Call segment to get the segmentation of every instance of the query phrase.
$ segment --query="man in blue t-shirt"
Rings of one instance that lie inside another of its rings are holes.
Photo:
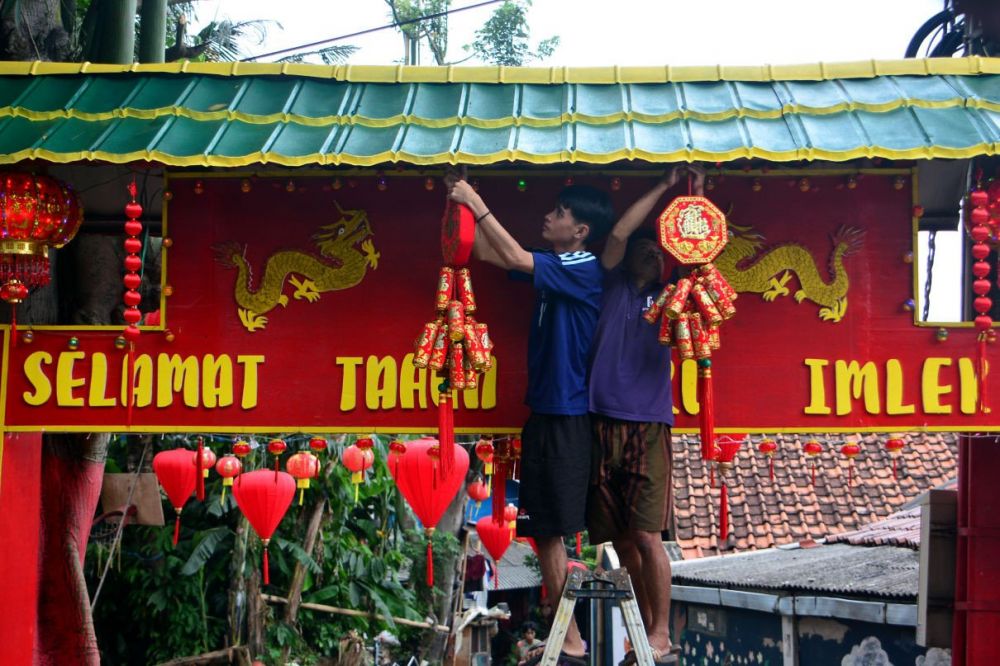
[[[664,266],[663,253],[651,228],[639,228],[661,197],[678,182],[687,169],[695,178],[694,193],[702,195],[704,171],[696,166],[672,168],[660,182],[628,208],[612,230],[600,259],[606,274],[601,311],[593,349],[589,394],[595,437],[593,472],[587,510],[588,533],[593,543],[610,541],[630,574],[656,664],[678,663],[669,635],[670,564],[662,543],[662,532],[670,528],[672,496],[671,429],[673,422],[670,370],[670,347],[658,343],[659,326],[647,324],[642,315],[661,291]],[[624,663],[634,663],[634,652],[630,652]]]
[[[591,464],[592,431],[588,413],[588,360],[599,313],[603,277],[600,262],[584,247],[606,234],[614,215],[606,193],[587,186],[569,186],[560,193],[556,206],[544,218],[542,236],[552,247],[551,251],[527,252],[503,227],[472,187],[463,180],[450,180],[449,198],[470,207],[477,221],[474,250],[475,257],[511,272],[513,278],[533,281],[537,294],[528,343],[528,387],[526,401],[532,412],[522,431],[522,453],[517,534],[534,538],[538,547],[542,575],[550,600],[560,598],[567,575],[567,560],[563,537],[584,530],[586,500]],[[587,650],[573,621],[565,637],[560,663],[581,664]]]

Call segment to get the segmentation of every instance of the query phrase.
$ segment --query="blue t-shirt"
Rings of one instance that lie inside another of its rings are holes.
[[[588,413],[588,360],[599,314],[603,276],[602,269],[596,257],[587,250],[558,254],[551,252],[534,252],[534,276],[514,272],[514,279],[533,280],[537,295],[528,341],[528,387],[525,403],[536,413],[560,415],[582,415]]]

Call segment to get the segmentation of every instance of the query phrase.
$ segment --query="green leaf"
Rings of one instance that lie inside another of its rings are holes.
[[[276,537],[273,541],[281,551],[291,554],[294,559],[305,567],[310,572],[317,574],[322,574],[322,569],[316,561],[297,543]]]
[[[181,570],[181,574],[187,576],[192,575],[201,569],[217,551],[221,543],[231,537],[234,533],[227,527],[216,527],[201,532],[202,537]]]

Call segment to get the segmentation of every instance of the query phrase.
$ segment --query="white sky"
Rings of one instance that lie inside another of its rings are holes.
[[[900,58],[917,27],[943,7],[943,0],[689,0],[535,0],[528,15],[533,41],[558,34],[561,44],[551,58],[537,65],[574,66],[662,64],[763,64]],[[273,19],[284,29],[272,28],[264,45],[249,52],[260,53],[358,31],[389,23],[389,12],[384,0],[204,0],[197,5],[201,21],[225,17],[236,20]],[[402,38],[396,31],[389,30],[344,41],[361,48],[350,61],[356,64],[390,64],[402,58]],[[451,16],[449,58],[456,61],[464,57],[461,46],[471,42],[475,31],[490,16],[495,6],[487,6]],[[480,0],[453,0],[453,8],[476,4]]]

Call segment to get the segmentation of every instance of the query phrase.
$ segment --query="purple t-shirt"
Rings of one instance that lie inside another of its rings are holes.
[[[620,267],[606,273],[601,309],[594,341],[589,388],[590,412],[623,420],[674,424],[671,383],[669,377],[671,356],[669,347],[658,342],[659,325],[650,325],[642,316],[658,294],[662,286],[654,283],[640,292]]]

